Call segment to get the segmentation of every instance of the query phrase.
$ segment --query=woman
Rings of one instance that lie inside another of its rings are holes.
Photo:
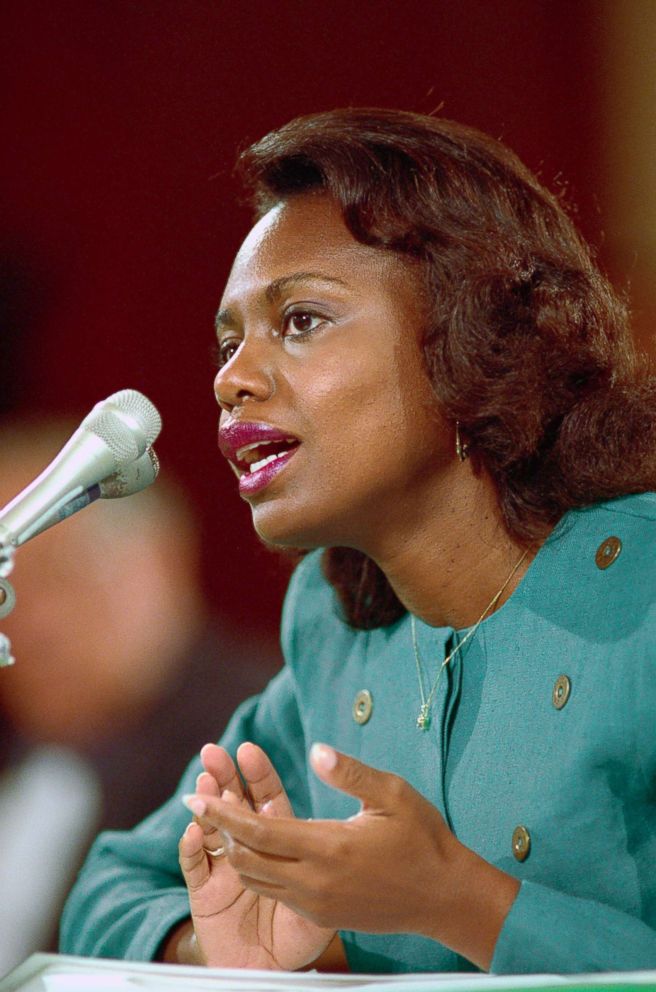
[[[273,545],[309,551],[293,576],[283,615],[284,670],[260,697],[239,709],[220,746],[206,745],[169,803],[131,833],[101,836],[70,900],[63,926],[63,949],[69,952],[265,968],[348,967],[357,971],[582,971],[656,966],[656,912],[652,656],[656,591],[653,546],[655,497],[645,494],[656,478],[655,386],[632,354],[626,315],[557,201],[498,142],[451,122],[394,111],[346,110],[293,121],[246,152],[242,163],[258,207],[258,220],[237,255],[217,317],[219,368],[214,387],[221,410],[220,447],[235,473],[259,535]]]

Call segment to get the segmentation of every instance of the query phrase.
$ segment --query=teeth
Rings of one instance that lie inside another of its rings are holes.
[[[261,447],[272,444],[280,443],[280,440],[263,440],[252,443],[241,448],[236,451],[235,455],[236,461],[244,461],[248,462],[248,457],[250,453]],[[284,443],[291,445],[295,444],[295,438],[290,437],[284,439]]]
[[[276,453],[270,455],[265,458],[253,463],[249,464],[249,470],[251,474],[259,470],[269,463],[289,453],[286,451],[282,452]]]
[[[265,441],[260,441],[245,446],[237,451],[235,456],[238,461],[242,461],[249,452],[254,450],[263,445],[270,443]]]

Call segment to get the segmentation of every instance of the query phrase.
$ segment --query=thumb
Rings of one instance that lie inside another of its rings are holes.
[[[314,771],[323,782],[361,800],[364,809],[385,809],[392,805],[402,783],[398,776],[378,770],[336,750],[326,744],[314,743],[310,751],[310,761]]]

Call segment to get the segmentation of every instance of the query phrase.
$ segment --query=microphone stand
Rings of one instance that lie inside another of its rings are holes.
[[[63,520],[101,498],[119,498],[139,491],[152,483],[159,472],[159,462],[153,448],[149,445],[144,454],[130,463],[123,465],[100,482],[90,486],[86,491],[80,492],[80,487],[64,495],[40,517],[18,532],[12,533],[0,523],[0,621],[9,615],[15,606],[16,596],[13,586],[7,578],[13,571],[16,548],[54,524]],[[8,637],[0,632],[0,669],[15,664],[15,659],[11,652],[11,643]]]
[[[10,544],[0,543],[0,620],[13,611],[16,599],[14,588],[7,578],[13,570],[15,548]],[[11,643],[8,637],[0,632],[0,668],[14,665],[15,659],[11,652]]]
[[[0,621],[13,611],[16,600],[15,590],[7,578],[13,571],[16,548],[32,537],[37,535],[55,523],[65,519],[69,516],[88,505],[103,495],[102,484],[96,484],[83,493],[74,495],[68,494],[46,513],[10,541],[0,535]],[[0,632],[0,669],[15,664],[10,638]],[[119,471],[105,480],[109,486],[108,495],[123,495],[124,491],[121,487],[122,475]],[[149,464],[154,478],[158,465],[154,451],[149,456]],[[116,494],[113,489],[119,489]]]

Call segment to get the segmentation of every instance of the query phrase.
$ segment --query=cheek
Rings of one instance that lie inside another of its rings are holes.
[[[373,346],[365,350],[353,347],[343,349],[338,357],[330,354],[323,355],[314,372],[310,390],[306,392],[313,419],[320,419],[325,429],[326,423],[360,425],[368,424],[372,429],[376,424],[391,427],[398,423],[408,406],[407,387],[405,379],[395,355],[391,361],[389,355],[379,352]]]
[[[369,359],[366,363],[354,361],[337,369],[324,367],[314,384],[310,414],[315,451],[335,469],[334,481],[342,486],[348,478],[355,484],[358,477],[373,483],[379,476],[396,472],[402,474],[408,467],[421,443],[428,440],[422,425],[424,418],[417,404],[416,389],[410,388],[396,366],[384,361],[372,363]],[[317,483],[326,479],[317,472]]]

